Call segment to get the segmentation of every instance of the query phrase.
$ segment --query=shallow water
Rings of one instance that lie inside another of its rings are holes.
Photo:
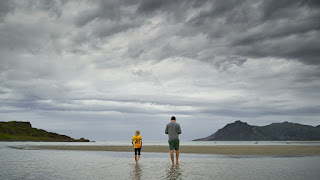
[[[254,145],[252,146],[267,145],[306,145],[310,146],[314,145],[316,146],[320,146],[320,141],[180,141],[180,145],[204,146],[226,145]],[[36,145],[34,146],[41,145],[88,145],[93,146],[98,145],[96,146],[111,145],[131,145],[131,141],[98,141],[96,142],[0,142],[0,146],[3,145],[11,146]],[[145,145],[168,145],[168,141],[143,141],[144,146]]]
[[[127,152],[110,152],[78,151],[37,150],[14,149],[7,146],[15,146],[24,145],[27,143],[11,142],[0,142],[0,179],[319,179],[320,175],[320,156],[288,157],[280,157],[242,156],[205,155],[185,154],[180,154],[180,166],[171,166],[169,154],[165,153],[142,153],[141,159],[139,165],[135,165],[133,153]],[[30,143],[33,145],[42,143]]]

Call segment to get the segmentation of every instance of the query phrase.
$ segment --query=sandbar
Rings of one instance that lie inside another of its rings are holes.
[[[231,155],[247,155],[270,156],[301,156],[316,155],[320,155],[320,146],[315,145],[311,146],[303,145],[229,145],[203,146],[181,145],[180,148],[180,153],[205,154]],[[122,146],[110,146],[88,145],[71,145],[55,146],[43,145],[41,146],[28,146],[27,149],[37,149],[60,150],[68,150],[91,151],[103,151],[126,152],[133,152],[133,147],[121,145]],[[162,145],[143,145],[141,152],[148,152],[165,153],[169,152],[169,147]]]

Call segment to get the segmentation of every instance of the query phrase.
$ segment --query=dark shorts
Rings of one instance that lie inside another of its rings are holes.
[[[173,140],[168,140],[169,146],[171,151],[172,150],[179,150],[179,139],[175,139]]]
[[[141,153],[141,148],[134,148],[135,154],[135,155],[139,154],[137,155],[141,155],[140,151]]]

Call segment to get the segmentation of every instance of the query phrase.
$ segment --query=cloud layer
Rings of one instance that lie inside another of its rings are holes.
[[[163,127],[172,115],[176,115],[185,131],[182,138],[191,139],[208,135],[219,128],[238,119],[257,125],[286,121],[317,125],[320,115],[319,93],[320,83],[320,66],[319,62],[320,42],[320,14],[318,1],[208,1],[204,0],[190,1],[131,0],[113,1],[0,1],[0,112],[2,121],[17,120],[30,121],[37,126],[59,132],[63,132],[77,137],[83,135],[93,139],[106,140],[103,136],[115,135],[120,140],[126,139],[137,129],[142,129],[146,136],[153,140],[165,139]]]

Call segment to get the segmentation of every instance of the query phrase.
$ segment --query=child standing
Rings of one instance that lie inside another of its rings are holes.
[[[142,137],[140,136],[140,132],[138,129],[132,139],[132,144],[134,147],[135,155],[135,159],[137,165],[140,158],[142,143]],[[138,154],[138,158],[137,156]]]

